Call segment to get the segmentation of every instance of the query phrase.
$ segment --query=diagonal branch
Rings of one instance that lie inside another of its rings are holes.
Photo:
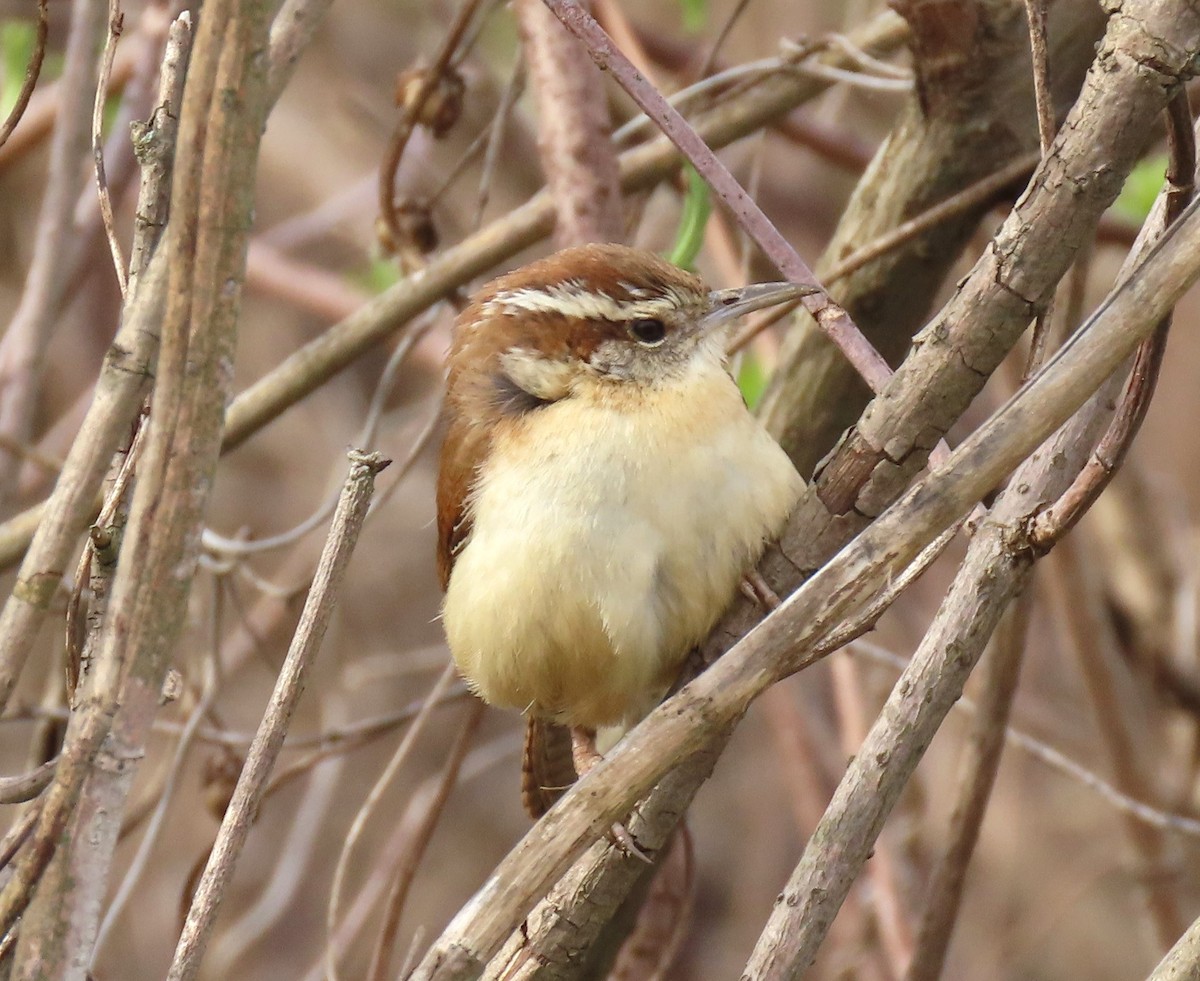
[[[754,200],[743,188],[705,142],[703,138],[661,94],[636,69],[589,14],[574,0],[543,0],[558,18],[585,44],[591,57],[614,77],[667,137],[693,165],[781,273],[791,281],[816,288],[820,291],[804,298],[804,305],[873,390],[879,391],[891,376],[891,369],[863,336],[845,311],[832,302],[811,271]]]

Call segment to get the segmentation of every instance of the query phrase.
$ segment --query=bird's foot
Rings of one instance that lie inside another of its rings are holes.
[[[780,606],[782,601],[756,569],[750,569],[742,579],[741,586],[744,593],[751,601],[755,602],[768,612],[772,611]]]
[[[595,732],[581,727],[571,727],[572,753],[577,775],[581,777],[591,770],[603,757],[596,748]],[[648,864],[653,864],[653,860],[639,847],[629,830],[621,822],[615,822],[609,830],[609,839],[626,854],[635,857]]]

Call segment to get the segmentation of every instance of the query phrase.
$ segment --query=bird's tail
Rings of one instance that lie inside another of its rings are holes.
[[[572,740],[568,728],[528,715],[522,759],[522,777],[521,792],[523,805],[532,818],[538,819],[557,801],[576,779],[572,753]]]

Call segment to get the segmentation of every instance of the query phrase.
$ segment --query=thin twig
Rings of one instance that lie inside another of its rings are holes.
[[[124,15],[120,8],[120,0],[109,0],[109,23],[93,107],[92,122],[92,150],[101,217],[122,298],[126,298],[128,291],[128,279],[126,266],[116,229],[105,166],[103,135],[104,112],[117,44],[123,29]]]
[[[749,6],[750,0],[738,0],[725,19],[695,76],[701,79],[711,75],[716,65],[721,50],[741,17]]]
[[[1143,422],[1155,390],[1165,351],[1171,321],[1168,316],[1137,349],[1117,414],[1083,470],[1062,497],[1036,518],[1033,534],[1040,547],[1048,548],[1074,526],[1109,483],[1124,459]],[[1186,89],[1181,89],[1168,104],[1167,126],[1171,150],[1164,199],[1164,221],[1168,224],[1177,219],[1192,198],[1195,184],[1196,149],[1192,118]]]
[[[1029,29],[1034,89],[1040,146],[1043,154],[1047,153],[1056,131],[1056,121],[1049,76],[1049,62],[1047,46],[1047,0],[1024,0]]]
[[[50,161],[45,190],[36,225],[33,252],[19,304],[0,342],[0,431],[20,443],[29,443],[47,349],[58,322],[57,308],[66,286],[61,258],[72,227],[74,203],[79,192],[79,180],[89,147],[90,114],[85,109],[92,102],[96,44],[102,27],[104,6],[101,0],[81,0],[73,5],[63,71],[58,84],[61,108],[51,140]],[[0,502],[8,498],[14,488],[17,471],[16,459],[0,449]]]
[[[998,194],[1018,180],[1028,176],[1038,162],[1039,154],[1031,153],[1014,160],[991,175],[979,180],[852,252],[834,264],[825,278],[827,283],[839,280],[950,218],[968,212],[994,200]]]
[[[367,797],[357,811],[340,851],[331,886],[326,915],[325,969],[329,981],[337,981],[338,975],[336,960],[338,947],[333,940],[338,932],[341,900],[351,855],[371,815],[403,764],[409,757],[417,738],[424,729],[432,710],[457,676],[453,664],[448,664],[426,697],[424,704],[387,764],[378,776]]]
[[[491,192],[492,180],[503,145],[508,123],[515,105],[525,85],[525,70],[523,61],[518,61],[502,93],[493,123],[489,128],[488,139],[480,179],[475,214],[470,228],[477,230],[481,225]]]
[[[57,760],[50,760],[40,765],[30,772],[13,777],[0,777],[0,804],[13,804],[29,801],[37,797],[49,784],[54,776]]]
[[[408,849],[397,871],[395,880],[385,903],[383,919],[366,976],[367,981],[384,981],[393,952],[401,915],[414,877],[451,793],[456,785],[460,769],[475,733],[486,712],[486,705],[478,700],[471,707],[447,756],[433,795],[423,812]]]
[[[1047,28],[1047,0],[1024,0],[1029,30],[1032,61],[1034,90],[1041,155],[1045,157],[1049,154],[1056,130],[1056,121],[1049,79],[1049,68],[1046,36]],[[1035,320],[1029,355],[1024,374],[1026,379],[1037,370],[1044,360],[1053,318],[1054,298],[1052,296]]]
[[[1026,731],[1009,725],[1005,730],[1005,740],[1049,769],[1069,778],[1095,794],[1116,811],[1134,818],[1152,828],[1200,840],[1200,819],[1183,814],[1168,812],[1122,792],[1099,775],[1057,749]],[[854,640],[851,649],[902,673],[908,664],[909,660],[879,645],[863,639]],[[955,704],[955,709],[973,717],[981,711],[980,705],[964,694]]]
[[[292,714],[303,691],[307,673],[323,640],[342,580],[369,505],[375,478],[387,464],[378,454],[365,455],[352,450],[350,472],[300,620],[254,742],[251,747],[202,876],[194,895],[168,976],[169,981],[185,981],[196,976],[228,881],[243,847],[265,786],[285,737]]]
[[[364,422],[354,440],[353,444],[366,450],[374,448],[381,419],[388,399],[392,392],[397,374],[416,344],[432,329],[436,322],[435,311],[430,311],[412,326],[396,346],[382,372],[373,392]],[[341,492],[332,495],[307,517],[289,529],[269,537],[256,539],[236,539],[223,536],[206,528],[201,539],[207,549],[226,557],[238,557],[258,554],[289,545],[319,527],[333,512]],[[423,448],[428,437],[422,438],[423,433],[418,436],[399,469],[397,479],[402,479],[408,472],[415,458]]]
[[[23,116],[20,127],[14,130],[7,143],[0,147],[0,172],[13,165],[43,143],[52,135],[61,109],[62,77],[35,91]],[[112,73],[111,91],[115,94],[123,89],[135,72],[140,56],[140,44],[132,44],[118,52]]]
[[[37,82],[43,64],[49,30],[48,0],[37,0],[38,17],[34,44],[23,82],[13,106],[8,116],[0,127],[0,148],[4,145],[25,113]]]
[[[733,213],[737,220],[784,276],[793,282],[812,287],[821,291],[805,298],[804,304],[822,329],[844,353],[873,391],[879,391],[893,374],[886,362],[862,335],[846,312],[832,302],[810,269],[699,135],[656,89],[645,81],[589,14],[573,0],[544,0],[552,11],[586,46],[596,63],[610,73],[685,156]]]
[[[379,173],[378,202],[381,217],[394,242],[399,243],[404,239],[396,209],[395,194],[395,178],[406,147],[421,112],[451,67],[452,60],[479,5],[482,0],[462,0],[455,17],[430,68],[419,75],[414,91],[401,108],[401,117],[393,133]]]
[[[904,975],[905,981],[935,981],[942,977],[944,962],[960,907],[967,870],[976,845],[999,766],[1024,651],[1031,604],[1031,594],[1026,590],[1014,600],[997,628],[990,655],[984,658],[981,699],[973,720],[960,769],[955,802],[945,845],[932,873],[927,890],[928,899],[920,921],[913,956]]]

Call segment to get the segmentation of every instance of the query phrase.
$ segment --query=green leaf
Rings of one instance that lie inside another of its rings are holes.
[[[374,258],[368,267],[352,276],[353,281],[373,295],[381,293],[399,281],[400,275],[396,262],[390,259]]]
[[[1148,158],[1138,163],[1130,174],[1112,208],[1118,216],[1139,224],[1145,220],[1164,182],[1168,158],[1163,154]]]
[[[25,77],[26,70],[34,49],[36,34],[36,25],[27,21],[11,20],[0,25],[0,58],[3,64],[3,71],[0,77],[0,120],[8,117],[14,107]]]
[[[737,376],[737,382],[744,399],[751,410],[755,409],[763,394],[767,385],[768,377],[759,358],[751,351],[747,350],[743,353],[740,367]]]
[[[687,32],[695,34],[703,30],[708,23],[708,0],[679,0],[684,28]]]
[[[711,193],[708,186],[693,167],[689,164],[684,168],[687,188],[675,241],[668,255],[669,261],[682,268],[692,268],[703,243],[704,233],[711,210]]]

